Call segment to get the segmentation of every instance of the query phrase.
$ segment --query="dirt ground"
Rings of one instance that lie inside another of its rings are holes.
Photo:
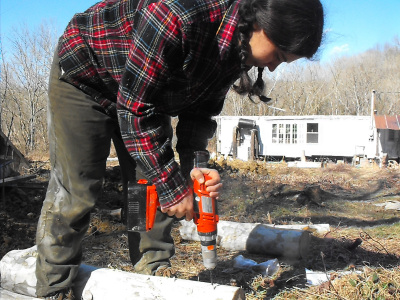
[[[246,299],[272,299],[282,291],[294,287],[303,289],[306,285],[305,268],[320,271],[357,269],[365,266],[391,268],[399,268],[400,222],[400,210],[386,210],[382,207],[374,205],[388,201],[400,201],[400,169],[381,169],[371,166],[362,168],[345,165],[328,165],[320,169],[302,169],[288,168],[285,163],[245,163],[220,160],[212,166],[219,170],[225,187],[219,204],[220,219],[239,222],[257,222],[267,224],[330,224],[331,231],[323,236],[313,232],[308,257],[295,261],[278,256],[281,271],[273,277],[263,277],[250,270],[239,270],[232,267],[233,258],[240,254],[257,262],[263,262],[276,257],[265,254],[240,253],[218,248],[219,262],[211,277],[201,264],[200,246],[198,242],[183,240],[179,234],[179,222],[175,225],[172,233],[176,247],[176,254],[171,261],[172,267],[163,275],[198,281],[241,286],[246,292]],[[104,191],[92,214],[92,222],[83,242],[84,263],[100,267],[109,267],[132,272],[127,243],[127,236],[124,225],[110,215],[110,211],[122,207],[122,190],[118,165],[108,165],[104,186]],[[37,223],[49,176],[48,163],[32,162],[32,173],[37,175],[36,179],[2,188],[0,204],[0,259],[10,250],[33,247]]]

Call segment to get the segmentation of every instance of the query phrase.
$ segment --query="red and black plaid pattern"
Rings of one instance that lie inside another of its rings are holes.
[[[208,138],[212,137],[215,130],[215,124],[212,117],[221,111],[226,93],[239,74],[240,63],[235,44],[234,33],[238,20],[237,12],[239,0],[105,0],[89,8],[86,12],[75,15],[62,36],[59,49],[60,63],[63,70],[62,80],[69,82],[90,95],[106,109],[111,110],[117,106],[121,132],[128,150],[148,177],[156,184],[162,206],[168,207],[180,201],[190,191],[186,179],[193,151],[206,149]],[[172,130],[169,116],[179,116],[177,147],[184,173],[175,160],[172,145]]]

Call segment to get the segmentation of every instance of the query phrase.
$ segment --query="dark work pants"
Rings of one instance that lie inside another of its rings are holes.
[[[50,150],[51,175],[46,195],[38,224],[36,240],[38,251],[36,270],[37,280],[37,296],[43,296],[72,286],[82,259],[82,250],[81,243],[90,223],[90,214],[101,191],[103,179],[106,168],[106,162],[110,149],[112,139],[118,155],[125,189],[128,180],[134,180],[136,176],[136,165],[126,149],[121,138],[117,118],[107,115],[104,109],[90,97],[71,85],[59,79],[61,74],[57,54],[54,59],[50,76],[49,89],[48,123]],[[149,233],[129,233],[131,253],[131,257],[137,272],[147,274],[153,274],[158,267],[169,263],[169,259],[174,253],[174,246],[170,233],[173,219],[158,211],[154,228]]]

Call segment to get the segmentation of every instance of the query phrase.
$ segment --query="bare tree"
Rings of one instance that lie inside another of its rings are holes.
[[[383,47],[377,46],[375,48],[356,56],[340,58],[329,65],[331,76],[329,87],[333,92],[335,99],[335,103],[340,114],[359,115],[368,115],[370,112],[370,93],[373,89],[379,92],[382,97],[385,93],[385,99],[376,103],[379,113],[388,114],[399,113],[398,105],[399,101],[395,99],[395,95],[400,91],[400,79],[398,75],[400,71],[400,49],[394,45],[389,44]]]
[[[226,115],[306,115],[315,114],[368,115],[370,111],[370,94],[373,89],[377,91],[376,109],[382,114],[400,114],[400,39],[396,36],[392,42],[375,48],[356,56],[338,58],[329,63],[322,64],[314,62],[299,61],[289,65],[283,65],[274,73],[264,72],[264,78],[266,85],[265,95],[273,99],[266,104],[260,102],[257,97],[253,97],[253,102],[246,96],[242,96],[233,91],[228,92],[222,114]],[[25,153],[38,147],[43,150],[48,149],[46,116],[48,77],[56,39],[55,26],[44,23],[32,32],[26,24],[15,30],[9,39],[12,46],[7,54],[1,53],[0,100],[0,122],[3,128],[11,128],[10,137],[19,147],[25,147]],[[253,69],[249,73],[254,80],[258,73]],[[9,126],[13,119],[13,127]]]
[[[32,31],[25,25],[13,30],[12,38],[8,38],[12,44],[10,54],[3,59],[2,67],[2,71],[6,81],[2,79],[1,94],[4,95],[4,102],[3,112],[9,118],[14,117],[14,124],[12,130],[12,137],[21,146],[25,146],[25,152],[28,152],[36,148],[39,144],[45,147],[47,146],[47,128],[46,121],[47,89],[50,66],[56,41],[54,26],[43,23],[38,29]]]

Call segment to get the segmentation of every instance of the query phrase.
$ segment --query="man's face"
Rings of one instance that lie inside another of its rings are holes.
[[[289,53],[285,53],[278,48],[274,44],[267,36],[263,29],[255,25],[255,29],[252,33],[249,43],[250,47],[250,53],[247,59],[246,64],[250,66],[261,67],[267,67],[271,73],[283,62],[289,63],[294,61],[300,58],[299,56]]]

